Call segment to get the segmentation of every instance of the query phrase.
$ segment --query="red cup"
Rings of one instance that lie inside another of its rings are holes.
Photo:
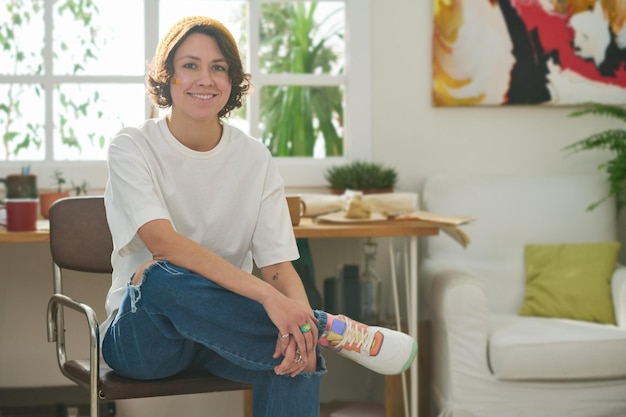
[[[8,231],[35,231],[37,228],[38,199],[7,199],[4,206],[0,206],[0,210],[6,210],[6,223],[0,223],[0,226],[6,227]]]

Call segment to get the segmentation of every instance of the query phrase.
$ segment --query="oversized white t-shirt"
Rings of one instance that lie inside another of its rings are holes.
[[[168,219],[176,231],[211,250],[232,264],[248,272],[252,271],[252,259],[260,267],[295,259],[299,257],[285,197],[283,181],[267,148],[260,142],[227,123],[223,123],[223,133],[219,144],[210,151],[200,152],[189,149],[176,140],[169,130],[165,118],[147,120],[142,126],[123,128],[111,142],[108,151],[109,178],[105,192],[105,203],[108,222],[113,238],[112,264],[113,268],[112,285],[108,293],[105,307],[109,317],[100,328],[104,333],[120,304],[126,287],[135,271],[152,257],[137,233],[141,226],[151,220]]]

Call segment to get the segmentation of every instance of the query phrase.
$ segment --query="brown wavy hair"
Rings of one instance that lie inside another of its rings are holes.
[[[148,95],[156,106],[164,109],[171,107],[172,103],[170,84],[174,72],[173,63],[174,56],[179,47],[190,34],[199,33],[209,36],[215,39],[228,64],[228,71],[231,82],[231,93],[227,103],[218,113],[218,117],[228,117],[232,110],[242,107],[243,95],[248,94],[252,91],[251,74],[244,72],[236,41],[228,29],[220,22],[211,18],[200,16],[191,16],[183,19],[174,24],[158,45],[146,79]]]

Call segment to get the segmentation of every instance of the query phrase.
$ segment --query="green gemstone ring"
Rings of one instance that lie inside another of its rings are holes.
[[[306,323],[300,327],[300,329],[302,333],[306,333],[310,331],[311,329],[311,325],[308,323]]]

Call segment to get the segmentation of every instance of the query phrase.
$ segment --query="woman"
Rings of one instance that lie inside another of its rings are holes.
[[[237,45],[229,31],[218,21],[204,17],[190,17],[177,22],[160,42],[147,81],[152,102],[163,108],[172,107],[170,116],[149,120],[139,127],[122,129],[109,145],[109,179],[104,196],[113,242],[113,282],[105,303],[110,318],[102,325],[104,359],[118,374],[145,380],[170,376],[191,367],[206,370],[222,377],[254,384],[254,417],[319,416],[319,382],[326,369],[317,344],[329,347],[375,371],[388,374],[398,373],[408,368],[416,353],[416,342],[406,334],[382,328],[365,326],[348,318],[311,310],[301,281],[290,262],[299,257],[280,176],[266,146],[223,121],[251,88],[250,75],[243,72]],[[253,259],[261,270],[262,280],[250,274]]]

